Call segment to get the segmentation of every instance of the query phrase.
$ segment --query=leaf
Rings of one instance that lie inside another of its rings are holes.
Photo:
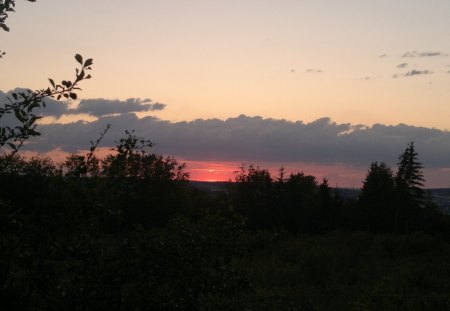
[[[0,27],[3,28],[4,31],[9,32],[10,29],[4,24],[0,24]]]
[[[71,99],[76,100],[77,98],[77,94],[75,93],[70,93],[69,95]]]
[[[14,110],[15,116],[19,121],[23,123],[25,120],[25,118],[22,111],[17,109],[18,110]]]
[[[33,129],[28,129],[27,134],[30,136],[39,136],[42,134],[38,132]]]
[[[88,67],[92,65],[93,63],[93,59],[91,58],[89,59],[87,59],[84,64],[84,67]]]
[[[75,57],[75,58],[79,64],[83,65],[83,59],[81,55],[80,54],[76,54]]]
[[[49,78],[49,81],[53,87],[54,88],[55,88],[55,84],[54,80]]]
[[[77,76],[78,80],[82,80],[84,78],[85,74],[84,68],[83,70],[81,70],[80,74]]]

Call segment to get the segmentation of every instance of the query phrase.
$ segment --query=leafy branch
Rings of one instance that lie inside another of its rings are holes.
[[[75,77],[72,81],[68,80],[63,80],[60,84],[56,84],[53,79],[49,79],[50,86],[45,89],[33,91],[29,90],[11,93],[3,107],[0,107],[0,119],[6,115],[13,113],[20,125],[13,127],[0,125],[0,149],[6,144],[16,153],[23,144],[25,140],[32,136],[38,136],[41,134],[36,131],[37,121],[42,117],[35,114],[33,109],[45,107],[44,98],[55,98],[56,100],[65,99],[77,99],[77,91],[81,90],[79,87],[79,83],[84,80],[92,78],[88,72],[92,70],[93,60],[89,59],[84,61],[82,55],[76,54],[75,58],[79,65],[75,72]]]
[[[15,9],[15,0],[0,0],[0,28],[7,32],[11,29],[5,24],[5,22],[8,17],[8,12],[15,12],[14,7]],[[36,0],[28,0],[26,1],[32,2],[36,2]]]
[[[10,28],[6,25],[5,20],[9,17],[8,13],[11,12],[15,12],[14,7],[15,9],[15,0],[0,0],[0,29],[2,29],[7,32],[9,32]],[[0,50],[0,59],[7,54],[4,51]],[[32,2],[36,2],[36,0],[28,0],[26,1]]]

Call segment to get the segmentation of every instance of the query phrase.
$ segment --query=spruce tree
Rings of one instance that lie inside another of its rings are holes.
[[[404,152],[399,156],[398,169],[396,177],[396,185],[398,189],[405,197],[409,204],[414,204],[418,206],[422,206],[425,200],[425,193],[422,188],[425,181],[423,173],[423,164],[418,159],[418,154],[415,150],[414,146],[414,142],[410,142]]]

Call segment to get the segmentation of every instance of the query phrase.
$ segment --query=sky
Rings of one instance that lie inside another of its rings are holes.
[[[92,79],[83,83],[79,102],[53,104],[40,128],[46,134],[29,145],[27,149],[43,152],[71,152],[88,147],[108,121],[112,123],[111,138],[104,144],[113,144],[125,127],[156,142],[155,150],[187,162],[192,178],[211,180],[232,179],[232,173],[242,163],[252,163],[275,170],[282,165],[287,168],[329,178],[332,183],[350,187],[359,186],[371,161],[384,161],[395,167],[398,156],[413,140],[427,170],[428,186],[450,186],[450,39],[449,0],[399,0],[393,1],[331,0],[257,0],[233,1],[132,0],[125,2],[116,0],[38,1],[34,3],[17,0],[16,10],[7,21],[10,33],[0,32],[0,48],[8,53],[0,62],[0,97],[17,87],[36,89],[47,87],[49,77],[59,80],[72,78],[76,64],[73,57],[76,52],[94,60]]]

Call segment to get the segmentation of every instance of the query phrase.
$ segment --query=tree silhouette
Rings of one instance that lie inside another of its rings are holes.
[[[362,207],[365,213],[368,229],[374,231],[384,231],[393,229],[392,225],[395,217],[392,216],[395,214],[395,185],[393,173],[390,167],[385,162],[372,162],[368,171],[361,190],[360,201]]]
[[[425,180],[423,174],[423,165],[418,159],[418,154],[415,150],[413,142],[410,142],[404,152],[399,156],[398,169],[395,179],[396,184],[397,196],[395,228],[395,232],[409,232],[421,228],[423,224],[424,208],[426,206],[425,193],[422,188],[424,185]]]
[[[423,173],[423,165],[418,159],[418,154],[415,150],[414,146],[414,142],[410,142],[404,152],[399,156],[398,169],[396,177],[396,184],[399,190],[404,193],[410,204],[423,205],[425,197],[425,193],[422,188],[424,185],[425,179]]]

